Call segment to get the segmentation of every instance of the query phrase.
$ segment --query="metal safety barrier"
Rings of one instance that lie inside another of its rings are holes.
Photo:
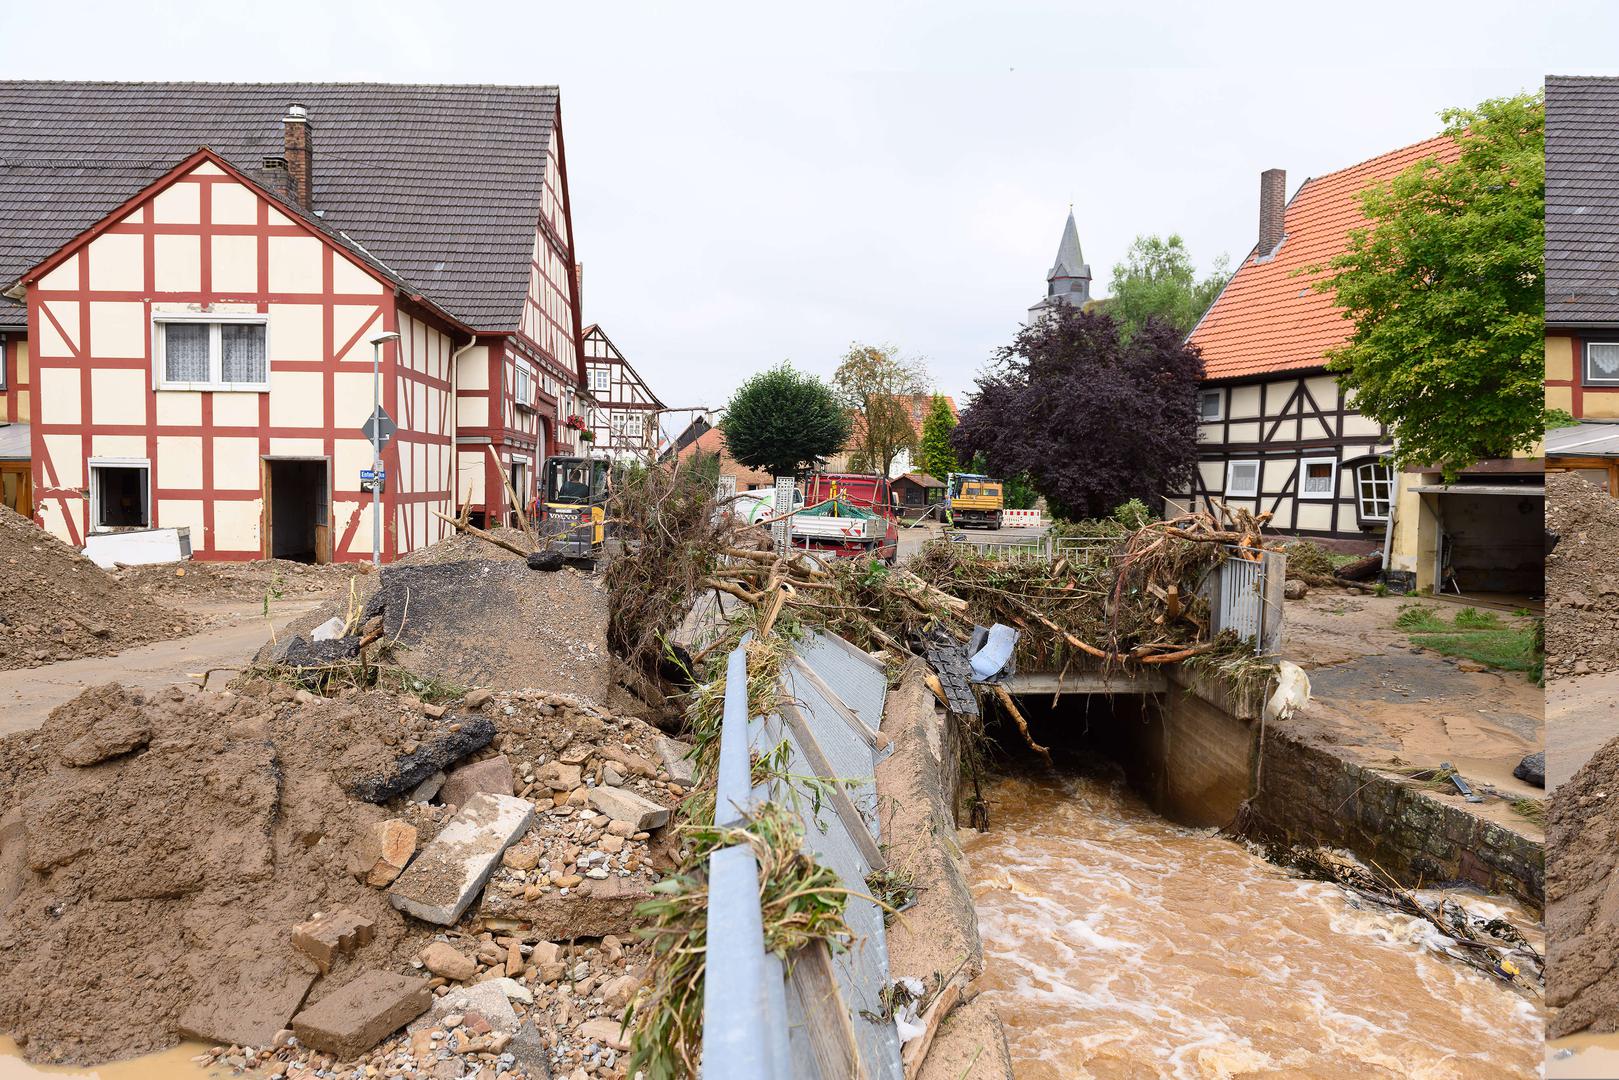
[[[890,981],[883,910],[869,898],[851,894],[844,915],[852,936],[851,948],[835,956],[818,943],[798,952],[789,965],[765,950],[758,865],[751,847],[741,844],[712,852],[708,868],[709,897],[701,1073],[705,1080],[829,1080],[846,1077],[903,1080],[898,1032],[892,1020],[882,1021],[881,993]],[[736,825],[755,807],[770,800],[796,813],[803,823],[805,852],[835,872],[851,893],[868,894],[867,875],[886,864],[880,846],[874,766],[887,753],[878,734],[887,687],[886,672],[872,657],[834,635],[812,631],[796,642],[782,669],[780,707],[771,716],[749,716],[747,663],[742,646],[728,656],[716,794],[716,824]],[[786,777],[819,777],[819,798],[778,777],[756,788],[752,784],[753,754],[768,755],[787,744]]]

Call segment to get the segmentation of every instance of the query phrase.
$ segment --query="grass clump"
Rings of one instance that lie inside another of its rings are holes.
[[[1530,798],[1521,798],[1513,801],[1511,808],[1515,813],[1539,827],[1544,827],[1546,813],[1543,801]]]
[[[758,863],[765,949],[784,959],[805,946],[823,943],[836,954],[847,949],[852,936],[843,914],[851,892],[843,887],[836,873],[803,852],[803,828],[792,812],[773,802],[757,807],[741,825],[733,827],[682,827],[692,852],[679,870],[652,889],[657,896],[638,907],[637,916],[649,925],[640,932],[653,946],[646,989],[626,1010],[623,1023],[630,1031],[629,1071],[656,1080],[696,1076],[702,1046],[704,977],[707,969],[708,858],[714,851],[740,844],[749,845]]]
[[[1495,669],[1524,672],[1533,681],[1541,680],[1544,661],[1543,631],[1538,620],[1526,623],[1507,623],[1495,611],[1483,611],[1470,607],[1462,608],[1447,620],[1439,609],[1418,604],[1403,607],[1395,621],[1396,627],[1406,632],[1414,645],[1450,656],[1473,661]]]

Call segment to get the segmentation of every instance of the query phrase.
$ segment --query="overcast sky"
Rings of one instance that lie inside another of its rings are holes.
[[[1440,109],[1537,88],[1546,72],[1581,73],[1610,60],[1619,29],[1619,4],[1580,2],[1357,3],[817,3],[484,3],[224,4],[205,4],[9,3],[0,14],[0,52],[6,77],[157,79],[306,79],[560,84],[577,246],[585,267],[584,320],[600,322],[669,406],[720,405],[745,375],[781,360],[827,375],[851,342],[891,342],[926,359],[941,390],[960,395],[1043,290],[1070,201],[1099,294],[1136,234],[1180,232],[1200,266],[1247,254],[1257,229],[1258,173],[1284,167],[1289,186],[1434,134]]]

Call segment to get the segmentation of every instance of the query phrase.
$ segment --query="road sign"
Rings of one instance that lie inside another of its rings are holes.
[[[386,469],[380,468],[360,469],[360,490],[364,492],[379,491],[384,490],[386,479]]]
[[[397,426],[383,407],[378,405],[375,410],[362,427],[362,432],[367,440],[373,442],[379,449],[386,447],[397,430]]]

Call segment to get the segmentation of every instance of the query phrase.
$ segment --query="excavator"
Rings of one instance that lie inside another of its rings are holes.
[[[537,516],[537,527],[548,548],[560,552],[567,558],[590,559],[599,551],[604,540],[609,463],[605,460],[582,457],[554,457],[547,460],[542,480],[542,494]]]

